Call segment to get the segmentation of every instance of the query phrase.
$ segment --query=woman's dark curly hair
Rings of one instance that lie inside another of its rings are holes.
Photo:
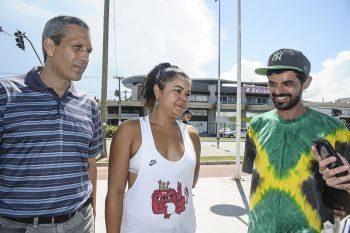
[[[156,98],[155,96],[153,87],[157,84],[161,90],[163,90],[166,83],[174,79],[179,76],[186,77],[184,78],[190,79],[185,72],[184,72],[178,67],[169,63],[161,63],[157,65],[148,73],[148,74],[144,80],[143,85],[143,87],[141,91],[141,95],[144,103],[144,112],[147,113],[153,112],[152,111],[156,103]]]

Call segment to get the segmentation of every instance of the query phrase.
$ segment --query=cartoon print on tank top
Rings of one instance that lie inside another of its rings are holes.
[[[170,181],[164,182],[160,180],[158,181],[159,189],[154,191],[152,195],[152,210],[154,214],[164,214],[164,219],[169,219],[173,213],[181,214],[186,208],[185,206],[188,202],[188,198],[189,194],[187,186],[184,190],[185,197],[182,194],[182,185],[179,181],[177,184],[177,193],[174,188],[169,188]]]

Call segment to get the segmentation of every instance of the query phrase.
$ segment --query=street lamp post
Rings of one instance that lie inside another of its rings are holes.
[[[236,119],[236,156],[235,175],[235,179],[238,180],[241,178],[240,175],[240,156],[241,152],[240,148],[241,126],[241,1],[237,0],[237,107],[236,112],[237,116]]]
[[[112,78],[118,79],[118,105],[119,109],[118,110],[118,125],[122,124],[121,123],[121,80],[122,80],[125,78],[121,76],[115,76]]]

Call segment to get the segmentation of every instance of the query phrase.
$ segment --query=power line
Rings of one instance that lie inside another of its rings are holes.
[[[12,35],[3,30],[2,26],[0,26],[0,32],[2,32],[8,35],[9,36],[14,37]]]

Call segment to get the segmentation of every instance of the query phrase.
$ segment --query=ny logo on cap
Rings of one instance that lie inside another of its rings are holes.
[[[272,59],[270,60],[275,61],[283,59],[282,58],[282,56],[284,52],[282,51],[276,51],[273,55]]]

